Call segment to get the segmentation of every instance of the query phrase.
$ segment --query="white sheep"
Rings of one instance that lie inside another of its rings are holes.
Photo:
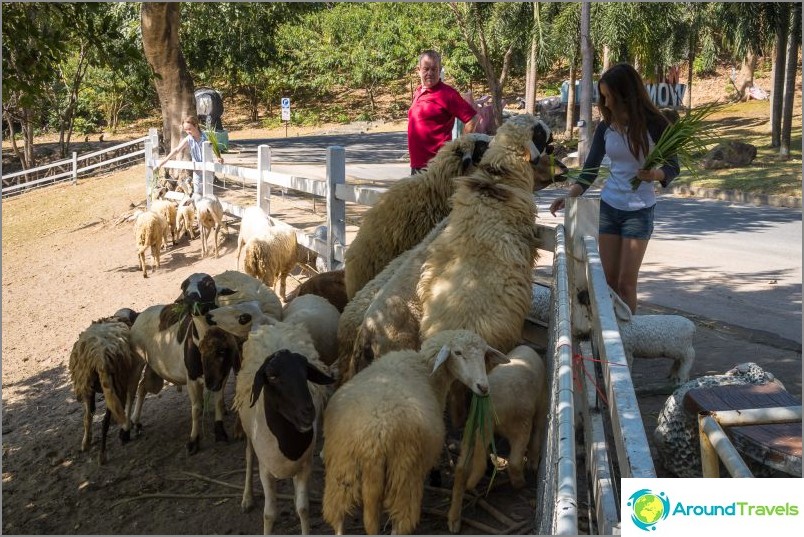
[[[776,379],[774,375],[753,362],[748,362],[736,366],[722,375],[707,375],[690,380],[679,387],[668,398],[657,419],[657,425],[653,435],[654,443],[657,449],[658,458],[664,468],[678,477],[702,477],[700,450],[700,437],[697,416],[685,411],[683,404],[684,396],[691,389],[733,385],[758,385],[773,382],[784,388],[781,382]],[[767,474],[768,469],[760,464],[748,462],[754,476]]]
[[[467,173],[478,163],[489,144],[490,136],[472,133],[449,142],[440,148],[423,173],[410,176],[394,183],[382,195],[377,203],[364,213],[358,233],[345,252],[345,277],[347,296],[351,298],[395,257],[419,243],[436,224],[449,214],[451,197],[455,189],[454,178]]]
[[[177,209],[177,234],[176,239],[177,241],[181,239],[186,231],[191,239],[195,239],[193,228],[196,221],[196,214],[194,201],[190,198],[188,198],[180,203]]]
[[[274,226],[267,234],[257,237],[253,237],[246,243],[244,258],[244,271],[262,281],[273,290],[278,282],[279,286],[279,295],[284,301],[286,297],[286,279],[297,263],[297,240],[295,230],[291,227],[282,227]]]
[[[148,276],[145,260],[145,251],[150,248],[153,263],[152,270],[153,271],[160,266],[160,250],[167,228],[167,223],[160,215],[150,211],[144,211],[137,216],[134,227],[134,231],[137,253],[140,267],[143,273],[143,277],[147,278]]]
[[[245,209],[241,219],[238,238],[236,261],[236,269],[239,270],[239,263],[241,250],[248,242],[251,238],[264,236],[270,233],[272,224],[268,216],[262,208],[258,206],[250,206]]]
[[[239,271],[228,270],[212,277],[218,288],[224,288],[234,291],[230,294],[217,297],[216,302],[219,306],[227,306],[249,301],[257,301],[259,310],[277,321],[282,320],[282,303],[273,290],[268,287],[257,278]]]
[[[132,350],[130,344],[130,319],[115,315],[94,322],[80,334],[71,351],[69,361],[69,372],[77,400],[84,405],[83,434],[81,451],[88,451],[92,440],[92,422],[95,409],[95,393],[102,393],[106,404],[106,410],[103,420],[99,464],[106,463],[106,439],[111,417],[121,426],[120,437],[123,442],[130,440],[131,416],[135,394],[144,363]]]
[[[515,348],[507,354],[509,362],[495,367],[488,375],[489,389],[494,415],[493,433],[506,439],[510,447],[507,469],[511,484],[515,489],[525,486],[524,470],[526,454],[528,467],[536,473],[540,461],[542,442],[548,410],[549,395],[545,365],[541,356],[530,347],[523,345]],[[478,437],[470,453],[462,451],[455,466],[451,505],[448,516],[448,528],[453,533],[460,532],[462,503],[464,491],[473,489],[484,475],[488,461],[489,449]],[[485,431],[484,438],[491,438],[491,431]]]
[[[445,331],[425,341],[420,352],[408,350],[389,353],[365,368],[333,394],[324,414],[324,440],[325,484],[323,502],[323,517],[340,536],[344,531],[344,519],[357,505],[362,504],[364,525],[367,535],[379,534],[381,511],[389,512],[393,534],[409,534],[415,530],[420,518],[424,484],[427,474],[437,463],[444,444],[445,432],[443,413],[450,384],[458,380],[480,396],[488,393],[487,369],[508,361],[505,355],[488,346],[478,335],[467,331]]]
[[[221,203],[218,198],[212,195],[207,195],[195,200],[197,220],[201,237],[202,257],[206,257],[207,253],[207,247],[206,242],[210,232],[214,229],[213,243],[216,259],[218,256],[218,237],[221,226],[225,226],[223,219],[223,208]]]
[[[301,524],[301,534],[310,534],[308,483],[312,471],[313,459],[319,425],[318,420],[326,400],[327,392],[323,386],[334,381],[328,374],[326,366],[319,361],[311,336],[302,325],[281,322],[271,326],[257,326],[250,333],[243,347],[243,366],[237,378],[236,394],[233,407],[237,410],[246,434],[246,475],[241,507],[245,511],[253,506],[252,478],[253,452],[257,455],[260,479],[264,490],[263,534],[270,534],[278,513],[274,483],[276,479],[294,478],[295,505]]]
[[[172,241],[172,245],[175,246],[177,239],[177,205],[172,201],[164,199],[156,199],[151,202],[150,211],[160,214],[167,223],[167,229],[170,233]],[[167,250],[167,241],[168,235],[166,231],[163,238],[162,245]]]
[[[327,299],[316,295],[308,294],[296,298],[288,303],[283,309],[282,320],[288,323],[301,324],[307,327],[313,339],[321,361],[329,366],[337,360],[337,336],[340,313]]]

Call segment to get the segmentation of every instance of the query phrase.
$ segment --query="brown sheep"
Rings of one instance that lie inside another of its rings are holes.
[[[167,228],[167,223],[163,217],[158,214],[151,211],[146,211],[139,214],[135,222],[134,230],[137,251],[140,267],[143,273],[143,277],[147,278],[148,276],[145,260],[145,252],[150,247],[153,263],[152,271],[160,266],[160,250]]]
[[[315,275],[304,282],[292,293],[288,297],[288,302],[290,302],[296,297],[308,294],[313,294],[325,298],[342,313],[348,302],[348,299],[346,295],[343,269],[333,271],[323,272]]]

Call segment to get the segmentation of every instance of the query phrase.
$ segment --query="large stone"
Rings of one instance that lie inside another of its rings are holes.
[[[745,166],[750,164],[756,156],[757,152],[756,147],[751,144],[737,141],[730,141],[721,143],[707,153],[703,159],[702,166],[706,169],[718,169]]]

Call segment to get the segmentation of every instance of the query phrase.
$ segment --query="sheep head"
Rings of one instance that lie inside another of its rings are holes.
[[[454,378],[466,386],[479,396],[488,395],[489,386],[487,372],[492,370],[495,366],[509,362],[508,356],[491,347],[476,333],[466,330],[447,330],[434,335],[422,344],[422,352],[433,359],[433,373],[446,364],[447,369]]]
[[[210,275],[203,273],[194,273],[183,281],[181,285],[182,292],[180,299],[193,315],[204,315],[216,306],[215,302],[218,295],[230,295],[236,292],[228,288],[218,288],[214,280]]]
[[[254,406],[262,394],[266,423],[278,442],[280,450],[289,460],[298,460],[306,451],[312,442],[313,434],[313,427],[316,417],[316,409],[307,382],[322,385],[334,383],[333,378],[310,364],[305,356],[283,349],[267,357],[255,375],[252,387],[250,406]]]
[[[207,323],[211,326],[217,326],[227,332],[239,337],[246,338],[250,332],[261,326],[275,324],[276,320],[262,312],[258,301],[247,301],[231,305],[219,307],[211,310],[205,316]]]
[[[205,385],[211,391],[216,392],[221,389],[231,369],[239,370],[240,358],[236,338],[219,327],[212,326],[208,329],[199,344],[199,349]]]

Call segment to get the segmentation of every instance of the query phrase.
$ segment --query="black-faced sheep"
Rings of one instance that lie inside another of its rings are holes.
[[[445,144],[432,159],[426,171],[395,182],[363,216],[359,231],[344,255],[347,297],[351,298],[369,281],[373,279],[392,259],[420,242],[434,226],[450,213],[450,200],[455,188],[453,179],[470,171],[480,160],[490,142],[490,137],[484,134],[469,134]]]
[[[326,400],[326,389],[322,386],[333,382],[324,365],[319,361],[311,336],[303,326],[284,322],[269,326],[258,326],[250,333],[244,346],[243,367],[238,377],[234,407],[238,412],[246,434],[246,475],[241,507],[245,511],[253,506],[252,478],[253,452],[257,455],[260,479],[264,490],[263,528],[264,534],[270,534],[278,513],[274,485],[276,479],[293,478],[296,499],[295,505],[301,524],[301,534],[310,534],[309,515],[308,481],[312,471],[314,451],[319,427],[318,420]]]
[[[173,201],[162,199],[152,200],[150,210],[156,213],[163,217],[167,224],[167,229],[170,233],[170,236],[172,240],[172,245],[175,246],[177,239],[177,206]],[[167,243],[168,233],[165,232],[162,243],[162,246],[167,250]]]
[[[348,302],[348,300],[345,289],[344,276],[344,270],[340,269],[334,271],[322,272],[313,276],[304,282],[299,286],[287,297],[289,302],[296,297],[311,294],[324,297],[342,313]]]
[[[145,259],[145,251],[150,248],[153,264],[152,271],[160,266],[160,251],[167,227],[167,222],[159,215],[151,211],[146,211],[139,214],[136,219],[134,227],[135,240],[139,264],[145,278],[149,277],[148,276]]]
[[[427,474],[438,462],[445,436],[443,414],[448,388],[456,379],[480,396],[488,394],[487,370],[507,361],[505,355],[491,348],[476,334],[466,331],[445,331],[425,341],[420,352],[409,350],[392,352],[372,363],[334,393],[325,411],[324,436],[325,485],[323,503],[323,517],[340,536],[344,531],[344,519],[357,505],[362,504],[364,525],[367,535],[379,534],[381,511],[389,512],[393,534],[409,534],[415,530],[420,518],[424,484]]]
[[[102,424],[102,432],[99,459],[100,464],[106,463],[106,440],[111,417],[121,426],[120,437],[123,442],[130,440],[131,416],[137,386],[144,363],[132,350],[130,344],[130,334],[131,318],[121,311],[113,316],[95,321],[80,334],[72,349],[69,360],[69,370],[72,383],[77,399],[84,407],[82,451],[89,451],[92,439],[92,422],[95,409],[95,393],[102,393],[106,404],[106,410]]]
[[[218,238],[221,226],[225,226],[223,219],[223,208],[218,198],[212,195],[208,195],[196,200],[195,204],[199,230],[201,237],[202,257],[206,257],[207,253],[207,238],[214,229],[213,242],[216,259],[218,256]]]
[[[139,426],[142,406],[147,389],[146,380],[155,376],[177,385],[186,385],[192,408],[192,425],[187,448],[190,454],[196,453],[199,447],[200,435],[200,424],[204,386],[212,392],[215,409],[215,441],[226,441],[228,437],[223,426],[223,386],[236,360],[231,348],[232,340],[222,337],[215,339],[231,347],[220,352],[206,351],[203,357],[199,349],[210,328],[204,317],[216,305],[216,300],[219,295],[233,294],[232,290],[218,287],[211,276],[201,273],[195,273],[182,282],[182,294],[180,302],[168,305],[157,305],[147,308],[138,316],[131,329],[131,339],[132,347],[146,363],[146,371],[138,389],[137,403],[134,413],[134,423]],[[225,362],[218,364],[204,363],[204,357],[222,357]],[[237,352],[236,342],[233,351]]]
[[[236,261],[236,269],[239,270],[239,263],[241,250],[248,242],[251,238],[264,236],[270,233],[271,223],[268,216],[262,208],[258,206],[250,206],[245,209],[241,219],[238,239]]]
[[[297,240],[295,231],[291,226],[283,227],[273,226],[267,234],[257,237],[253,237],[246,243],[244,258],[244,272],[259,279],[272,289],[279,283],[279,296],[286,301],[286,279],[297,263]]]
[[[702,471],[700,449],[700,438],[697,417],[685,411],[683,404],[684,397],[690,389],[718,386],[776,383],[783,387],[773,374],[764,370],[757,363],[750,362],[741,364],[721,375],[709,375],[693,379],[678,387],[668,399],[659,415],[653,437],[660,461],[664,468],[678,477],[702,477]],[[768,469],[754,463],[748,463],[754,475],[762,475]]]
[[[507,355],[511,362],[496,367],[488,374],[489,390],[495,419],[493,433],[506,439],[510,447],[507,470],[513,488],[522,488],[525,484],[524,470],[526,454],[528,467],[536,473],[540,461],[542,441],[548,410],[549,395],[544,361],[534,350],[526,346],[518,346]],[[451,505],[448,516],[448,528],[453,533],[460,532],[462,503],[464,491],[473,489],[483,476],[488,462],[489,450],[478,438],[470,454],[462,451],[455,468]],[[491,431],[487,431],[484,438],[490,438]]]

